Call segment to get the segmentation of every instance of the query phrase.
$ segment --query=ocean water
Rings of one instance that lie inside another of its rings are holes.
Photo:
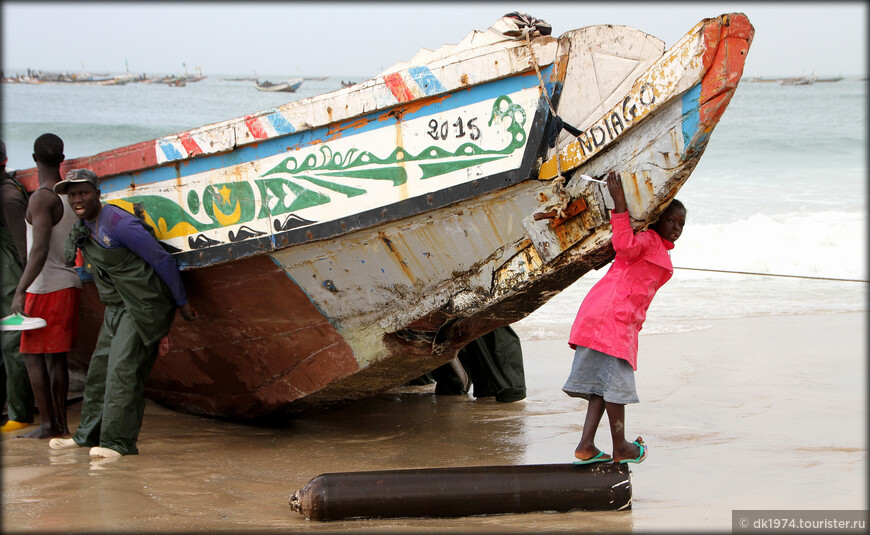
[[[676,267],[717,271],[676,270],[673,279],[659,291],[650,309],[642,335],[706,329],[712,319],[790,314],[831,313],[866,310],[867,283],[851,280],[867,280],[866,192],[867,182],[867,82],[845,80],[804,86],[783,86],[773,83],[741,83],[693,174],[677,196],[688,209],[687,226],[671,256]],[[214,75],[180,89],[159,84],[130,84],[120,87],[2,84],[2,137],[7,145],[10,169],[32,167],[32,141],[42,133],[54,132],[64,139],[68,159],[87,155],[232,118],[341,88],[341,76],[305,81],[296,94],[257,92],[252,82],[228,81],[234,75]],[[538,310],[514,326],[523,337],[530,338],[566,338],[576,310],[588,290],[607,269],[589,273]],[[261,79],[279,81],[284,77],[261,75]],[[775,277],[725,272],[764,273]]]
[[[850,280],[867,280],[867,82],[845,81],[804,86],[784,86],[774,83],[741,83],[712,136],[700,162],[677,196],[687,207],[687,224],[671,255],[675,267],[718,271],[675,270],[673,278],[659,290],[649,310],[641,335],[682,332],[708,328],[709,320],[789,314],[835,313],[867,310],[867,283]],[[591,286],[607,272],[606,268],[589,273],[516,325],[519,333],[530,338],[566,337],[579,305]],[[764,273],[774,277],[723,272]]]

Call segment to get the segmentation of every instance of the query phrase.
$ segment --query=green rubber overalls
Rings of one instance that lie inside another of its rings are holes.
[[[175,313],[175,306],[169,290],[151,266],[135,253],[124,247],[105,249],[89,236],[80,246],[86,269],[92,274],[101,300],[105,306],[105,314],[88,370],[80,423],[73,437],[78,446],[98,446],[115,450],[124,455],[139,453],[136,445],[145,410],[144,384],[157,358],[159,341],[169,332]],[[73,236],[78,226],[84,227],[80,220],[74,227]]]

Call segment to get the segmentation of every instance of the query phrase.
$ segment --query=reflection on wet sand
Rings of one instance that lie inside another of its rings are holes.
[[[91,531],[111,526],[131,530],[292,529],[340,529],[344,527],[409,530],[424,529],[503,531],[582,524],[607,525],[619,531],[631,529],[630,513],[538,513],[465,519],[411,519],[346,521],[317,524],[291,511],[288,505],[290,494],[321,473],[431,467],[522,464],[528,439],[523,421],[529,410],[526,402],[504,403],[461,396],[434,396],[431,387],[407,387],[330,412],[300,417],[272,427],[257,427],[176,413],[149,402],[139,446],[141,455],[92,462],[86,449],[53,451],[44,441],[4,440],[4,529]],[[79,419],[78,405],[70,409],[70,421],[74,426]]]
[[[464,396],[435,396],[431,386],[406,387],[329,412],[308,414],[268,428],[180,414],[148,402],[139,445],[141,454],[107,462],[91,462],[86,448],[52,452],[45,441],[2,437],[2,532],[27,530],[69,532],[122,531],[318,531],[534,533],[601,531],[729,531],[733,509],[862,509],[866,507],[866,436],[860,422],[866,421],[866,313],[811,316],[766,317],[716,321],[705,331],[641,337],[637,384],[641,403],[626,408],[626,433],[643,436],[651,452],[645,462],[631,467],[632,511],[537,513],[449,519],[358,520],[317,523],[289,509],[291,494],[322,473],[437,467],[569,463],[582,430],[585,402],[566,396],[561,390],[572,359],[565,341],[523,341],[527,388],[526,400],[507,404]],[[610,451],[606,417],[598,433],[598,448]],[[70,426],[78,424],[79,403],[70,408]]]

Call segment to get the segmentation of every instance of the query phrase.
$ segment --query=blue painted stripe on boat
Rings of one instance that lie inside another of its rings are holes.
[[[536,73],[532,72],[524,75],[510,77],[473,87],[472,90],[458,90],[445,100],[422,108],[414,112],[405,115],[405,120],[415,119],[469,105],[481,101],[494,99],[500,96],[540,85]],[[552,66],[540,70],[542,77],[548,76],[552,70]]]
[[[437,78],[432,73],[428,67],[422,66],[415,67],[411,67],[408,71],[414,81],[427,96],[428,96],[446,91],[445,89]]]
[[[316,142],[322,142],[328,140],[329,134],[326,126],[314,129],[260,141],[258,143],[238,148],[232,151],[207,157],[171,162],[160,167],[144,170],[137,173],[120,175],[101,180],[101,192],[106,193],[122,191],[130,186],[131,176],[137,186],[153,184],[219,169],[231,167],[277,154],[286,152],[288,146],[306,146]]]
[[[284,153],[289,154],[287,147],[304,148],[314,143],[327,143],[332,137],[328,125],[319,128],[274,137],[224,153],[171,162],[155,168],[108,178],[101,181],[101,192],[106,193],[122,191],[130,187],[131,179],[138,186],[158,183],[234,166]],[[402,117],[404,121],[420,118],[487,100],[539,85],[536,74],[532,72],[524,75],[511,77],[473,87],[472,90],[458,91],[450,95],[444,100],[421,108]],[[392,110],[390,108],[364,116],[363,120],[355,119],[353,123],[364,123],[354,128],[354,133],[363,133],[383,128],[393,128],[398,120],[391,116],[388,121],[378,119]],[[168,143],[161,143],[161,148],[168,147],[178,155],[171,159],[179,159],[183,156]],[[542,76],[549,76],[553,66],[541,70]],[[341,124],[351,124],[350,120]]]
[[[184,157],[171,143],[167,142],[161,142],[160,147],[163,153],[168,160],[175,160],[180,159]],[[111,191],[110,189],[106,191]]]
[[[267,115],[268,120],[279,134],[287,134],[295,132],[296,130],[290,122],[286,120],[284,116],[278,112],[274,112]]]
[[[682,130],[684,138],[684,148],[688,148],[691,141],[697,132],[699,127],[699,104],[701,92],[701,84],[699,83],[684,94],[682,98]]]

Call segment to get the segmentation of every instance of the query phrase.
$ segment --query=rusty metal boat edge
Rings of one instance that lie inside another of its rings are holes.
[[[364,398],[402,384],[452,359],[463,345],[494,328],[521,320],[588,271],[612,259],[606,189],[578,178],[582,174],[600,176],[610,168],[621,170],[636,229],[652,222],[692,172],[739,81],[754,31],[743,13],[702,20],[666,53],[660,40],[628,27],[605,25],[572,30],[559,37],[506,35],[504,18],[485,32],[472,32],[462,43],[420,53],[364,83],[251,115],[68,162],[61,168],[90,167],[100,174],[104,201],[141,213],[176,257],[200,320],[175,324],[170,335],[171,352],[159,357],[146,386],[146,396],[175,409],[201,415],[242,419],[273,418],[327,404]],[[92,284],[84,284],[79,349],[69,356],[73,367],[86,368],[103,312]],[[562,132],[551,149],[546,141],[555,114],[584,132],[578,138]],[[33,169],[18,173],[32,187]]]

